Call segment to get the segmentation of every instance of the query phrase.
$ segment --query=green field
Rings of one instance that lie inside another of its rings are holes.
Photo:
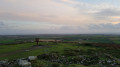
[[[100,47],[94,46],[91,44],[96,43],[113,44],[120,44],[119,39],[120,39],[119,36],[102,36],[94,35],[96,36],[91,35],[87,36],[89,35],[84,36],[80,35],[68,36],[62,35],[59,39],[63,39],[65,41],[76,41],[81,43],[65,43],[47,42],[41,42],[38,44],[42,46],[34,46],[37,44],[34,42],[29,42],[32,40],[34,41],[35,36],[33,37],[34,36],[27,37],[29,36],[24,37],[23,40],[22,39],[22,37],[20,36],[16,39],[16,37],[9,37],[5,39],[4,38],[0,38],[0,44],[1,42],[0,49],[0,60],[2,60],[9,59],[10,61],[21,58],[27,58],[29,56],[37,56],[39,57],[38,60],[34,61],[31,61],[33,67],[54,67],[54,65],[59,65],[56,67],[100,67],[99,61],[101,61],[106,64],[103,64],[109,67],[111,65],[106,62],[108,60],[113,60],[115,58],[120,59],[120,50],[119,48],[105,47]],[[42,39],[53,39],[55,38],[52,36],[45,36],[47,37],[38,36]],[[26,41],[28,42],[21,42],[23,43],[16,42],[18,43],[14,44],[14,41],[18,41],[17,40],[24,41],[28,40]],[[119,63],[116,59],[115,63],[119,64]],[[108,56],[112,56],[113,57],[112,59]],[[58,35],[54,37],[56,37],[60,37],[60,35],[58,36]],[[84,57],[87,61],[83,60]],[[53,61],[55,60],[60,60],[58,61]],[[89,45],[86,45],[87,44]]]
[[[0,42],[1,46],[3,44],[9,44],[7,45],[12,44],[18,44],[22,43],[33,42],[35,38],[36,38],[45,39],[43,40],[48,39],[60,39],[64,41],[75,41],[80,42],[95,43],[100,43],[115,44],[120,44],[120,35],[91,35],[93,34],[89,35],[91,34],[87,35],[88,34],[84,35],[86,34],[82,35],[83,34],[79,35],[22,35],[16,36],[18,35],[13,35],[9,36],[11,35],[7,36],[0,36]]]
[[[60,55],[61,56],[63,55],[67,57],[68,59],[72,58],[76,58],[80,59],[78,58],[79,54],[81,56],[89,57],[96,56],[96,54],[100,54],[99,59],[106,59],[105,55],[103,54],[106,53],[107,53],[113,56],[114,57],[120,58],[119,56],[120,54],[120,49],[115,49],[107,50],[110,48],[100,47],[90,46],[86,46],[82,44],[78,44],[64,43],[46,43],[42,42],[44,43],[40,43],[38,44],[46,46],[43,48],[31,49],[32,50],[25,52],[27,51],[22,51],[20,50],[25,50],[25,49],[33,47],[34,44],[35,46],[35,43],[28,43],[13,45],[1,45],[0,48],[0,60],[8,59],[11,60],[22,58],[25,58],[29,56],[38,56],[44,54],[54,54],[54,52],[56,56],[56,53]],[[86,66],[87,65],[75,64],[70,65],[72,64],[67,65],[65,64],[60,64],[64,67],[64,66],[67,67],[65,66],[70,67],[70,66],[73,67],[90,67],[94,66],[97,67],[100,65],[96,64],[93,64]],[[39,64],[39,62],[43,63],[44,60],[44,64],[45,64],[49,62],[49,64],[54,63],[47,60],[41,59],[42,60],[37,60]],[[3,55],[4,55],[6,56],[1,56]],[[19,52],[16,52],[17,51]]]

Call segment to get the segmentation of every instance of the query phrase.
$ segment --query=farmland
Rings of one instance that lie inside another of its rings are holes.
[[[101,67],[101,65],[109,67],[110,65],[111,67],[114,62],[118,67],[120,63],[118,60],[115,59],[120,59],[120,49],[119,47],[115,48],[117,47],[115,46],[119,46],[120,42],[119,43],[120,37],[119,35],[84,35],[80,34],[82,35],[28,35],[22,35],[16,36],[18,35],[4,36],[0,36],[0,60],[2,60],[9,59],[10,61],[21,58],[26,58],[29,56],[37,56],[38,58],[37,60],[33,61],[31,61],[33,67],[54,67],[54,65],[56,65],[55,67]],[[60,39],[64,41],[59,43],[53,42],[39,42],[39,46],[36,46],[36,44],[34,40],[36,38],[38,38],[46,40],[47,39]],[[110,46],[108,45],[116,45],[114,46],[108,47]],[[108,61],[109,59],[110,63]],[[71,43],[72,42],[74,43]],[[105,45],[107,46],[104,46]]]

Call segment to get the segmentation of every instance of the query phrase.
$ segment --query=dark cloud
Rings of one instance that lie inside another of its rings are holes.
[[[15,13],[3,12],[1,13],[0,14],[0,20],[25,20],[27,19],[23,16],[20,16]]]
[[[20,27],[12,23],[8,23],[6,22],[0,21],[0,30],[3,29],[7,29],[5,30],[12,29]]]
[[[111,30],[112,28],[112,30],[116,29],[120,29],[120,23],[116,24],[106,23],[108,24],[92,24],[88,26],[89,29],[100,30],[100,29],[103,30],[108,29],[106,30]]]
[[[4,23],[4,22],[0,21],[0,28],[5,28],[3,27],[7,25]]]
[[[73,30],[75,28],[71,26],[63,26],[59,29],[64,30]]]
[[[109,8],[106,9],[102,9],[96,12],[92,13],[88,13],[88,15],[89,15],[95,20],[92,22],[100,23],[102,23],[111,22],[109,23],[119,21],[120,19],[116,17],[120,17],[120,10],[113,8],[107,9]],[[110,25],[112,24],[107,24]]]
[[[101,20],[113,20],[109,17],[120,16],[120,10],[114,9],[103,9],[98,12],[92,14],[95,19],[96,17],[97,21],[98,19]]]
[[[96,15],[101,16],[120,16],[120,10],[114,9],[104,9],[96,13]]]
[[[4,22],[0,21],[0,26],[4,26],[5,25]]]

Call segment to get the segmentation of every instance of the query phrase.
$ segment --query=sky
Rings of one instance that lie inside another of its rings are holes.
[[[0,35],[7,35],[24,34],[105,34],[120,34],[120,0],[0,0]]]

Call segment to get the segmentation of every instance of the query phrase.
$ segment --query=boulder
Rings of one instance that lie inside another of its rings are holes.
[[[8,65],[8,63],[9,65],[8,60],[3,60],[5,61],[0,61],[0,67],[4,67]]]
[[[37,58],[37,56],[30,56],[29,55],[28,60],[36,60]]]
[[[8,61],[0,61],[0,64],[4,64],[8,63]]]
[[[22,66],[23,67],[31,67],[31,62],[28,62],[28,60],[24,60],[20,59],[18,61],[18,65]]]
[[[8,64],[8,61],[0,61],[0,67],[4,67],[8,66],[9,62]]]

